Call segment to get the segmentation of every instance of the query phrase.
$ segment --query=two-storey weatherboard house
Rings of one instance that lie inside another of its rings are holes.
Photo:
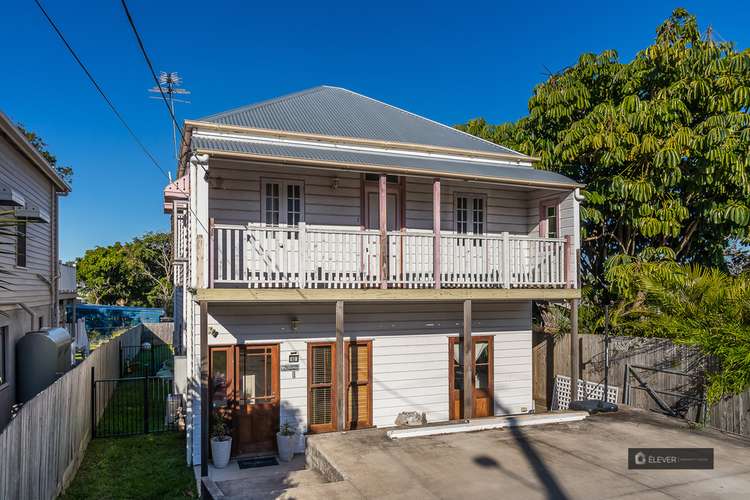
[[[575,255],[579,245],[579,184],[563,176],[533,168],[535,159],[348,90],[323,86],[185,123],[185,138],[177,180],[165,188],[165,209],[172,214],[176,256],[176,343],[185,347],[188,360],[188,461],[207,464],[209,423],[219,411],[231,417],[234,455],[273,451],[278,427],[289,422],[305,433],[393,426],[401,411],[423,412],[428,422],[532,412],[532,300],[577,300]]]
[[[10,422],[12,406],[17,403],[16,342],[28,332],[60,324],[59,299],[64,296],[60,293],[60,271],[58,263],[59,213],[59,197],[64,196],[70,191],[70,187],[19,130],[14,122],[0,111],[0,218],[3,231],[0,235],[0,431]]]

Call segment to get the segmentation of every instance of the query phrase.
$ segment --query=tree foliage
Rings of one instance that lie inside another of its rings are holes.
[[[580,56],[577,63],[536,86],[529,102],[529,115],[515,123],[493,126],[480,119],[458,127],[468,132],[540,158],[540,168],[555,170],[585,184],[585,202],[581,209],[584,277],[601,296],[609,259],[622,255],[651,258],[658,254],[675,257],[676,261],[724,267],[724,253],[729,239],[748,243],[750,216],[750,114],[750,50],[737,51],[730,42],[717,42],[708,34],[702,37],[695,17],[678,8],[657,30],[654,43],[638,53],[631,62],[622,63],[614,50]]]
[[[72,167],[59,165],[57,163],[57,157],[48,151],[46,142],[37,134],[34,132],[26,130],[22,124],[18,123],[15,125],[26,138],[37,150],[42,156],[57,172],[68,184],[72,183],[73,175],[73,171]]]
[[[750,383],[750,274],[731,276],[716,268],[707,268],[698,265],[680,264],[672,261],[648,262],[634,261],[612,267],[609,271],[609,279],[622,298],[612,317],[618,330],[633,335],[669,338],[678,343],[699,347],[709,360],[707,396],[713,402],[726,395],[742,392]]]
[[[170,315],[172,308],[172,286],[170,276],[172,265],[172,242],[170,233],[153,233],[149,232],[124,244],[118,242],[112,245],[87,250],[82,258],[77,259],[77,276],[82,288],[81,292],[89,302],[97,304],[113,304],[164,308]]]

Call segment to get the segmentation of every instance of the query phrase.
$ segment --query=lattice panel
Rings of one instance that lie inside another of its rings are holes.
[[[563,375],[557,375],[554,383],[551,410],[568,410],[571,399],[571,378]],[[604,385],[578,379],[577,384],[579,400],[601,400],[604,392]],[[607,402],[616,403],[618,398],[619,388],[615,386],[608,386]]]

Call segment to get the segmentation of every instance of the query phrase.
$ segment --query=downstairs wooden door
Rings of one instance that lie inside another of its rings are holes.
[[[236,347],[237,351],[235,372],[237,401],[234,426],[234,440],[233,447],[237,455],[274,451],[276,447],[276,433],[279,429],[280,395],[279,345],[245,345]]]
[[[484,336],[482,337],[472,337],[472,351],[471,356],[473,369],[472,386],[472,402],[473,410],[471,418],[488,417],[494,415],[494,358],[493,353],[494,349],[492,336]],[[464,416],[463,393],[463,343],[461,338],[452,336],[449,340],[449,418],[453,420],[471,417]]]

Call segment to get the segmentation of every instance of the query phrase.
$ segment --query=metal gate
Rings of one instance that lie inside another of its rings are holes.
[[[154,344],[145,349],[143,345],[127,346],[120,346],[119,355],[119,377],[152,377],[157,375],[164,366],[167,361],[173,359],[174,354],[170,345],[164,344]]]
[[[173,376],[136,376],[113,379],[96,380],[94,370],[92,366],[91,379],[91,389],[92,393],[91,406],[92,436],[97,437],[123,436],[177,430],[183,405],[181,395],[173,394]]]

